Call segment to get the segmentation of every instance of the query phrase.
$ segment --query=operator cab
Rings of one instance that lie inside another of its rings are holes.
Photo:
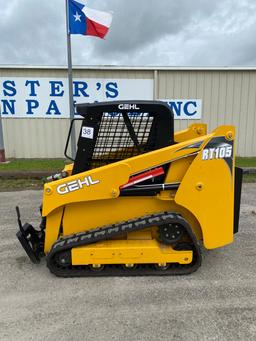
[[[65,151],[65,155],[70,158],[67,154],[71,131],[74,121],[78,120],[82,120],[81,128],[79,134],[76,156],[74,161],[73,174],[75,174],[125,159],[174,144],[174,123],[173,114],[169,106],[163,102],[157,101],[118,101],[114,102],[105,102],[89,104],[77,104],[77,112],[82,118],[73,120],[71,126]]]

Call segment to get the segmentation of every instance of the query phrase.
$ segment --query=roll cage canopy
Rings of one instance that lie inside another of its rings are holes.
[[[73,174],[75,174],[94,168],[125,159],[137,155],[168,146],[174,144],[174,123],[173,114],[169,106],[163,102],[157,101],[114,101],[89,104],[77,104],[76,109],[81,118],[82,122],[77,145],[77,153],[74,161]],[[67,157],[67,149],[73,124],[76,119],[74,119],[71,125],[65,151]]]

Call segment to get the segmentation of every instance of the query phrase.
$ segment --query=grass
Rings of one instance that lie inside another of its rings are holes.
[[[10,163],[4,164],[0,164],[0,171],[22,171],[20,172],[29,171],[46,171],[50,174],[59,171],[63,169],[66,162],[66,160],[62,159],[9,159]],[[34,189],[36,190],[43,189],[43,180],[27,179],[0,179],[0,191],[9,191],[29,189]]]
[[[11,170],[20,171],[57,171],[63,169],[64,165],[72,162],[62,159],[9,159],[10,163],[6,164],[0,164],[0,170],[13,171]],[[236,165],[240,167],[256,167],[256,157],[238,157],[236,160]]]
[[[240,167],[256,167],[256,157],[240,157],[236,158],[236,165]]]
[[[12,170],[19,171],[57,171],[63,169],[63,168],[65,164],[65,160],[63,159],[9,159],[10,163],[4,164],[0,164],[0,172],[1,170],[12,171]]]
[[[63,159],[13,159],[7,164],[0,164],[0,170],[11,171],[49,171],[49,175],[52,172],[59,171],[64,168],[65,163],[71,163]],[[27,179],[0,179],[0,191],[8,191],[30,189],[43,189],[43,183],[41,180]],[[249,157],[243,158],[239,157],[236,161],[236,165],[240,167],[256,167],[256,157]],[[244,182],[252,183],[256,183],[256,174],[245,174],[243,178]]]
[[[244,174],[243,177],[243,182],[248,183],[256,183],[256,174]]]
[[[0,179],[0,192],[3,191],[17,191],[21,190],[30,189],[38,190],[43,189],[43,183],[41,180],[27,179]]]

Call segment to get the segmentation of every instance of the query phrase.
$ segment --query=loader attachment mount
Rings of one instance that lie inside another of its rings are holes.
[[[24,249],[30,259],[33,263],[40,263],[40,259],[44,256],[44,242],[45,236],[43,227],[41,230],[36,230],[31,224],[27,223],[23,224],[22,226],[20,211],[18,206],[17,205],[16,210],[19,229],[19,230],[16,234],[17,237]]]

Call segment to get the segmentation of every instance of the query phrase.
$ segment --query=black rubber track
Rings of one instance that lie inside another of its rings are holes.
[[[201,264],[201,251],[197,240],[187,221],[180,214],[169,212],[162,212],[160,213],[146,216],[112,225],[106,226],[85,232],[72,235],[60,239],[54,243],[50,252],[47,257],[47,266],[52,273],[59,277],[90,277],[113,276],[146,276],[181,275],[189,274],[197,270]],[[181,224],[185,229],[190,240],[191,250],[193,250],[193,259],[191,263],[184,265],[173,263],[168,269],[164,270],[157,269],[154,265],[149,264],[145,265],[140,264],[134,269],[125,269],[120,265],[106,265],[102,271],[91,270],[88,266],[73,266],[71,265],[63,266],[57,261],[58,257],[62,252],[66,252],[76,247],[92,244],[100,241],[107,240],[124,233],[132,232],[141,230],[155,226],[160,226],[164,224]]]

